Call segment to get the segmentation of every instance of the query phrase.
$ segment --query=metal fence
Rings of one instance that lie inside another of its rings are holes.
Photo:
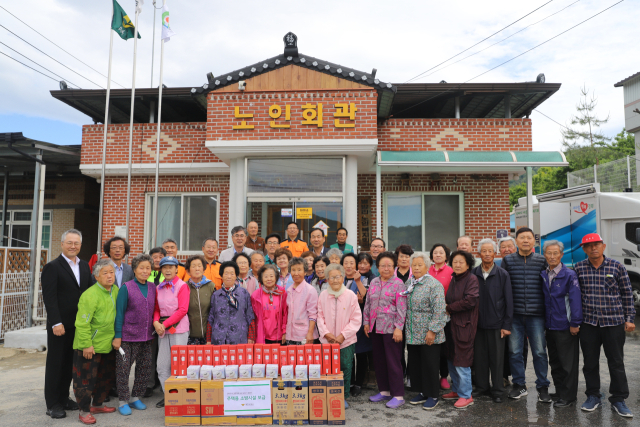
[[[638,180],[638,171],[640,164],[640,158],[633,156],[626,157],[577,171],[571,172],[567,174],[567,182],[569,188],[596,182],[600,184],[600,190],[603,192],[621,192],[630,187],[635,192],[640,191],[640,183]]]

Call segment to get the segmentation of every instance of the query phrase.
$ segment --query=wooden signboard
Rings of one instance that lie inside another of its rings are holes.
[[[371,197],[358,197],[359,209],[358,223],[359,239],[362,251],[369,251],[370,247],[372,232],[372,226],[373,226],[371,218],[372,217],[371,210]]]

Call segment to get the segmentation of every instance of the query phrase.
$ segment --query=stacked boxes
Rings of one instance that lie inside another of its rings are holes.
[[[170,426],[198,426],[201,422],[201,416],[200,412],[201,406],[200,400],[201,396],[201,384],[200,380],[190,380],[171,377],[165,381],[165,425]]]

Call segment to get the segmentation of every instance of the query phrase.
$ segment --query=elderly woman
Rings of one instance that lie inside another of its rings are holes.
[[[80,412],[79,419],[83,424],[94,424],[96,421],[92,414],[115,412],[116,408],[103,406],[108,392],[115,382],[115,353],[112,348],[112,342],[114,338],[114,323],[116,315],[115,301],[117,300],[118,290],[113,262],[109,259],[101,259],[93,266],[93,275],[98,281],[80,296],[75,325],[73,368],[73,389]]]
[[[318,300],[318,326],[321,343],[340,344],[340,368],[344,375],[344,388],[345,398],[350,398],[350,385],[354,356],[356,337],[357,331],[361,328],[362,314],[355,294],[347,289],[344,284],[345,270],[341,265],[332,264],[325,268],[330,287],[322,292]],[[350,407],[345,399],[345,409]]]
[[[237,280],[239,285],[248,291],[250,295],[259,287],[257,279],[250,274],[251,259],[249,255],[245,254],[244,252],[240,252],[234,256],[233,261],[238,265],[239,269],[239,274]]]
[[[278,272],[276,267],[272,265],[264,265],[257,273],[257,277],[260,284],[259,288],[251,295],[251,304],[255,314],[256,344],[285,344],[285,338],[288,314],[287,299],[287,293],[285,289],[277,285]]]
[[[576,403],[577,397],[579,358],[579,340],[578,335],[583,318],[582,309],[581,291],[577,275],[574,271],[568,268],[561,262],[564,251],[564,245],[558,240],[547,240],[543,246],[543,253],[548,264],[547,268],[540,273],[544,283],[543,290],[545,298],[545,325],[550,367],[558,399],[554,404],[554,408],[571,406]]]
[[[330,260],[325,256],[320,257],[316,257],[313,262],[313,269],[315,273],[315,277],[313,279],[310,283],[316,290],[319,296],[323,290],[328,289],[329,285],[325,273],[326,267],[330,265]]]
[[[326,253],[326,255],[330,262],[330,264],[339,264],[343,254],[340,250],[336,248],[331,248],[333,249],[329,249]]]
[[[497,244],[492,239],[482,239],[478,245],[478,252],[481,257],[481,265],[473,269],[472,273],[477,277],[479,284],[479,305],[478,326],[474,344],[474,364],[476,390],[471,394],[475,397],[486,394],[491,395],[495,403],[502,403],[505,391],[503,378],[504,356],[506,337],[511,334],[511,330],[513,318],[513,304],[511,283],[509,274],[503,269],[497,266],[494,261],[498,248]],[[491,374],[491,387],[488,381]]]
[[[289,288],[286,302],[288,309],[286,332],[287,345],[299,345],[307,343],[312,344],[318,337],[318,333],[316,328],[318,295],[315,289],[303,279],[306,269],[305,261],[299,257],[293,257],[289,264],[290,273],[293,280],[293,285]]]
[[[364,331],[366,336],[372,338],[376,378],[380,392],[376,395],[369,398],[373,402],[380,402],[387,401],[386,407],[394,409],[405,404],[402,364],[401,366],[403,333],[406,311],[406,296],[401,294],[406,290],[405,284],[394,273],[397,259],[395,254],[387,251],[379,254],[376,263],[380,276],[375,278],[369,286],[363,317]]]
[[[446,304],[444,292],[441,283],[427,273],[431,263],[427,254],[423,252],[416,252],[411,256],[410,263],[413,274],[408,281],[408,288],[404,293],[407,297],[407,312],[405,326],[409,360],[408,364],[412,387],[421,392],[409,402],[414,405],[423,404],[423,409],[430,410],[436,407],[439,401],[439,369],[441,345],[445,340],[444,328],[448,320],[445,308]]]
[[[473,363],[474,345],[478,319],[478,310],[479,288],[478,281],[475,275],[470,272],[475,262],[473,255],[468,252],[458,250],[451,254],[451,263],[454,273],[445,297],[446,303],[446,309],[451,319],[450,324],[445,328],[449,369],[452,381],[452,392],[442,396],[444,400],[456,400],[455,407],[460,409],[473,405],[471,375],[471,367]]]
[[[237,278],[239,271],[238,265],[234,261],[228,261],[221,264],[220,268],[223,284],[221,288],[214,293],[211,299],[211,307],[209,317],[209,323],[211,327],[211,338],[206,339],[214,345],[254,343],[255,339],[254,313],[251,304],[250,296],[247,290],[237,284]]]
[[[156,287],[153,282],[148,282],[152,270],[153,260],[151,256],[145,254],[141,254],[132,259],[132,269],[134,273],[134,279],[122,285],[119,291],[116,303],[115,336],[112,344],[115,350],[122,348],[124,355],[118,352],[116,356],[116,379],[119,402],[119,412],[126,416],[131,415],[131,407],[142,411],[147,407],[138,399],[144,396],[149,379],[152,374],[152,363],[153,319],[156,297]],[[129,391],[129,381],[131,366],[136,365],[133,389]]]
[[[211,297],[216,290],[215,283],[204,276],[206,261],[202,255],[193,255],[187,259],[185,266],[188,278],[187,282],[190,292],[188,315],[190,329],[189,334],[188,345],[201,345],[210,344],[207,339],[211,332],[207,333],[208,327],[208,317],[211,306]]]
[[[312,283],[311,282],[315,276],[315,272],[313,268],[313,264],[316,257],[313,252],[314,251],[305,251],[301,256],[306,262],[307,270],[305,273],[305,279],[308,283]]]
[[[250,275],[255,277],[259,271],[265,263],[265,253],[259,250],[254,250],[250,257],[251,265],[250,264],[251,269],[249,273]]]
[[[293,280],[289,271],[289,263],[293,257],[292,253],[289,249],[285,248],[280,248],[276,250],[274,255],[276,264],[279,270],[279,275],[278,279],[277,284],[287,290],[292,286]]]
[[[355,382],[354,380],[352,395],[357,396],[361,394],[363,385],[369,374],[370,368],[373,373],[373,364],[371,339],[364,334],[364,325],[362,325],[357,334],[357,339],[355,348],[356,356],[356,361]],[[376,277],[371,270],[373,263],[371,255],[365,252],[360,252],[357,257],[358,261],[358,270],[361,282],[364,287],[364,294],[360,292],[357,285],[353,283],[350,289],[357,295],[360,308],[363,312],[366,299],[366,293],[372,280]]]
[[[397,267],[395,271],[396,276],[402,280],[406,284],[408,280],[412,274],[410,263],[410,258],[414,251],[410,245],[406,244],[402,244],[396,248],[395,253],[397,257]]]

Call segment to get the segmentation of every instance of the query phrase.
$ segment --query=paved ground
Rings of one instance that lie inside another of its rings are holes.
[[[347,424],[353,426],[378,426],[395,425],[418,426],[438,425],[447,426],[518,426],[523,425],[546,426],[640,426],[640,335],[628,335],[626,347],[626,367],[631,393],[626,403],[636,415],[635,419],[624,419],[613,413],[608,402],[594,413],[588,414],[575,407],[556,411],[550,405],[538,403],[534,392],[524,401],[508,401],[502,404],[493,404],[489,398],[477,399],[476,404],[465,410],[455,410],[452,402],[443,402],[434,410],[428,412],[408,404],[398,410],[389,410],[382,404],[369,403],[367,397],[375,393],[371,389],[359,397],[350,399],[351,407],[347,412]],[[43,394],[45,354],[0,348],[0,426],[78,426],[77,412],[68,412],[67,419],[53,420],[46,416]],[[132,416],[124,418],[117,413],[97,416],[99,426],[163,426],[163,410],[155,409],[155,403],[162,397],[158,391],[153,397],[142,400],[150,407],[145,411],[134,411]],[[601,361],[603,391],[608,392],[608,374],[604,354]],[[530,363],[526,376],[530,380],[535,377]],[[581,375],[579,389],[584,391],[584,383]],[[585,399],[580,391],[579,404]],[[411,397],[414,393],[408,392],[406,396]]]

